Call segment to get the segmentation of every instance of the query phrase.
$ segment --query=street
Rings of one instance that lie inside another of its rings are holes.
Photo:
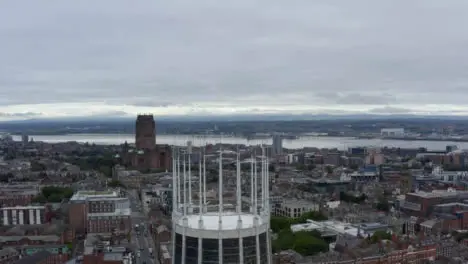
[[[149,233],[148,226],[148,220],[146,216],[143,212],[143,206],[138,196],[138,192],[135,190],[129,190],[129,197],[131,205],[132,213],[132,222],[131,243],[134,247],[134,252],[137,254],[136,252],[140,252],[140,257],[136,257],[136,264],[160,264],[149,252],[149,248],[152,248],[154,254],[154,241]],[[139,229],[138,233],[135,229],[135,225],[139,224]]]

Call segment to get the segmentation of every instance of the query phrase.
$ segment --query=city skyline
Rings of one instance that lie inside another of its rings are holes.
[[[2,42],[0,70],[0,120],[54,117],[87,116],[133,116],[138,113],[152,113],[156,116],[187,115],[288,114],[375,114],[468,115],[463,91],[468,82],[465,75],[468,59],[464,51],[468,38],[463,32],[463,25],[468,19],[464,15],[468,2],[459,0],[443,2],[433,0],[377,2],[368,0],[345,1],[241,1],[229,2],[204,0],[167,2],[108,0],[96,2],[84,0],[77,2],[29,2],[27,7],[18,1],[10,1],[0,4],[0,38]]]

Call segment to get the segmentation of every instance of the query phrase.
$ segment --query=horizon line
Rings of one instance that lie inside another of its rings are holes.
[[[243,114],[221,115],[156,115],[152,114],[155,120],[164,121],[185,121],[204,122],[215,121],[219,122],[246,121],[308,121],[331,120],[340,120],[344,119],[349,120],[396,119],[435,119],[444,118],[450,120],[468,120],[468,115],[456,115],[438,114],[434,115],[424,114],[382,114],[366,113],[358,114],[354,113],[332,114],[298,114],[292,113],[290,114]],[[94,121],[107,119],[118,120],[135,120],[139,115],[113,116],[98,115],[90,116],[79,116],[57,117],[41,117],[22,119],[14,119],[0,120],[0,123],[21,123],[44,121],[56,122],[79,121]]]

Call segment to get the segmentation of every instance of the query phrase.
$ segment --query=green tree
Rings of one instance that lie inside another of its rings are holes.
[[[359,204],[364,202],[367,198],[368,197],[364,194],[362,194],[358,196],[350,195],[345,192],[340,192],[340,200],[346,202],[352,203],[356,203]]]
[[[303,231],[301,231],[294,234],[295,239],[294,240],[294,244],[293,249],[297,252],[302,255],[307,256],[313,255],[320,252],[324,252],[328,251],[328,244],[323,240],[319,237],[317,237],[309,232]]]
[[[270,218],[270,227],[274,233],[277,233],[285,229],[289,229],[291,225],[291,223],[290,219],[285,217],[280,217],[274,216]]]
[[[112,177],[112,167],[107,166],[103,165],[98,168],[98,171],[102,173],[106,176],[108,177]]]
[[[303,164],[297,164],[296,167],[297,170],[302,171],[306,169],[306,166]]]
[[[295,239],[294,235],[290,229],[284,229],[278,233],[278,237],[273,243],[273,248],[275,252],[279,252],[283,250],[292,249],[294,245]]]
[[[33,198],[31,202],[34,203],[38,203],[42,204],[47,202],[47,198],[45,197],[41,194]]]
[[[74,194],[73,189],[66,187],[47,186],[41,189],[41,196],[45,198],[47,202],[60,202],[64,199],[68,199]]]
[[[64,188],[62,192],[62,193],[63,198],[69,199],[73,196],[74,192],[73,189],[69,188]]]
[[[71,243],[67,243],[66,245],[70,252],[73,248],[73,244]]]
[[[121,182],[117,180],[114,180],[110,181],[107,185],[110,187],[118,187],[125,188],[125,185]]]
[[[31,171],[37,172],[38,171],[43,171],[47,169],[45,165],[41,163],[40,163],[37,161],[32,161],[31,164]]]
[[[55,193],[59,193],[61,192],[61,188],[59,187],[51,186],[47,186],[42,188],[42,193],[44,196],[44,197],[48,198],[50,196]]]
[[[468,238],[468,232],[464,232],[460,233],[455,233],[454,235],[457,242],[459,242],[463,240]]]
[[[273,241],[273,248],[274,252],[278,252],[283,250],[292,249],[303,255],[308,256],[313,255],[319,252],[324,252],[328,250],[328,244],[321,237],[320,232],[316,231],[301,231],[293,233],[290,229],[284,229],[278,233],[278,238]]]
[[[387,199],[383,198],[381,198],[376,205],[376,209],[382,211],[388,212],[390,209],[390,205]]]
[[[374,243],[375,243],[381,240],[390,240],[391,238],[391,233],[384,231],[379,230],[379,231],[374,232],[372,236],[371,237],[371,242]]]
[[[48,198],[47,196],[47,200],[48,202],[57,203],[61,202],[63,198],[64,198],[62,194],[58,193],[55,193],[51,194]]]

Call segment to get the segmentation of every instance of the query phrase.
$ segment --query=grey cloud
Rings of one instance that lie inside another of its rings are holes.
[[[369,113],[376,114],[412,114],[413,112],[413,110],[404,108],[392,107],[387,106],[385,107],[369,109]]]
[[[315,96],[333,104],[348,105],[370,105],[389,104],[398,103],[397,99],[393,96],[389,94],[381,93],[377,94],[359,93],[349,93],[327,92],[320,93],[316,93]]]
[[[70,2],[53,1],[49,2],[32,1],[27,8],[18,1],[5,1],[0,4],[0,38],[2,42],[0,72],[0,105],[70,102],[113,102],[124,105],[159,107],[175,104],[189,105],[204,102],[231,102],[253,104],[246,97],[264,98],[257,104],[281,102],[286,95],[295,94],[300,98],[286,103],[293,104],[336,105],[358,105],[381,104],[396,107],[400,104],[453,104],[464,105],[468,98],[466,72],[468,68],[467,35],[463,26],[468,23],[468,18],[464,11],[468,9],[468,1],[460,0],[445,1],[433,0],[406,1],[402,0],[384,1],[363,0],[349,1],[310,0],[284,1],[279,0],[197,1],[180,0],[159,2],[141,1],[137,3],[121,0],[83,0]],[[146,97],[145,101],[133,97]]]
[[[14,113],[10,113],[0,112],[0,117],[4,118],[5,117],[9,118],[10,117],[16,117],[20,118],[27,117],[37,117],[42,116],[42,113],[30,112]]]
[[[130,105],[137,106],[149,107],[166,108],[168,107],[178,105],[170,102],[168,102],[160,101],[148,99],[134,99],[136,100],[131,99],[129,100],[120,100],[116,102],[114,102],[114,104],[117,103]]]
[[[142,102],[135,102],[129,103],[130,105],[137,106],[145,106],[162,108],[166,108],[175,104],[167,103],[161,103],[149,101],[145,102],[144,101]]]
[[[102,112],[93,112],[88,116],[103,116],[118,117],[122,117],[129,116],[130,114],[124,111],[104,111]]]
[[[383,94],[381,95],[373,95],[367,94],[351,93],[353,94],[348,94],[340,96],[338,98],[336,102],[339,104],[346,104],[365,105],[372,104],[370,105],[381,104],[388,104],[397,103],[397,102],[396,98],[390,95]]]

